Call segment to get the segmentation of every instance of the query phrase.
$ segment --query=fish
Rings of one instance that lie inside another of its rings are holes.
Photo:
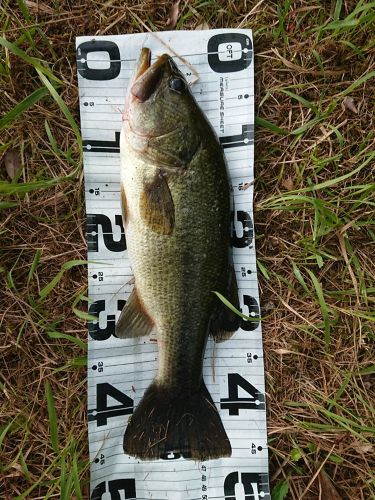
[[[220,301],[214,291],[221,292],[238,310],[239,304],[237,283],[230,250],[231,230],[231,190],[224,153],[215,132],[196,101],[186,80],[171,56],[163,53],[151,65],[151,50],[145,46],[141,51],[138,63],[127,94],[120,138],[121,174],[121,195],[124,225],[128,254],[134,275],[134,287],[116,323],[115,335],[121,339],[156,335],[158,350],[156,374],[129,420],[123,441],[124,453],[142,460],[166,459],[169,453],[188,459],[198,461],[231,456],[231,445],[216,406],[204,382],[202,374],[203,358],[209,334],[218,342],[229,339],[239,327],[240,318]]]

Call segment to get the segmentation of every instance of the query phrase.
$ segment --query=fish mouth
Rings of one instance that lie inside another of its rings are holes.
[[[157,89],[161,81],[166,66],[170,58],[170,56],[166,54],[159,56],[157,60],[151,65],[151,50],[146,47],[142,49],[139,59],[134,82],[130,90],[131,94],[140,102],[144,102],[151,97],[151,96]]]

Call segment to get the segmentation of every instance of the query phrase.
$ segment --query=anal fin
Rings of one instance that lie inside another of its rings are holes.
[[[137,289],[134,288],[129,297],[120,315],[115,327],[115,333],[116,337],[124,339],[125,338],[132,338],[150,335],[154,325],[151,319],[148,315],[138,295]]]
[[[231,338],[240,325],[241,318],[237,314],[232,311],[217,297],[217,305],[213,316],[210,323],[210,332],[216,342],[221,342]],[[238,293],[238,289],[236,277],[233,265],[230,265],[228,271],[228,282],[226,290],[224,294],[225,298],[237,309],[240,309]]]

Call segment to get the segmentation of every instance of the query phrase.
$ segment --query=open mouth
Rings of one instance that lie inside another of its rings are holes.
[[[169,59],[169,55],[165,54],[161,55],[151,66],[151,49],[144,47],[141,52],[136,73],[134,82],[131,88],[131,93],[139,102],[145,102],[156,90],[162,78],[166,64]]]

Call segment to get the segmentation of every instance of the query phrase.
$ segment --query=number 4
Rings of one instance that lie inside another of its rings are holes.
[[[228,398],[222,398],[220,401],[220,408],[229,410],[229,415],[239,415],[239,409],[248,409],[261,410],[265,409],[264,395],[257,390],[254,386],[240,375],[236,373],[228,373]],[[239,388],[243,389],[244,391],[248,393],[250,397],[239,397],[238,392]]]
[[[88,421],[97,421],[97,427],[107,425],[108,418],[115,417],[122,415],[131,415],[133,412],[133,407],[134,403],[132,399],[110,384],[108,383],[99,383],[97,386],[96,409],[90,409],[88,413]],[[121,404],[110,406],[108,404],[108,398],[109,396],[119,402]]]

